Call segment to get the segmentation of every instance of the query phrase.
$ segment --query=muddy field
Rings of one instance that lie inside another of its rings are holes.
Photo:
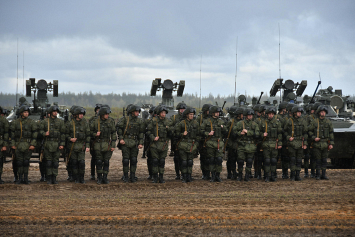
[[[111,166],[109,177],[110,185],[97,185],[95,181],[89,180],[89,154],[86,158],[86,184],[77,184],[66,181],[66,171],[63,163],[60,164],[59,185],[49,185],[39,182],[39,173],[38,164],[31,164],[29,178],[33,182],[29,185],[16,185],[12,183],[13,178],[10,162],[4,165],[3,179],[6,183],[0,186],[0,235],[7,236],[97,236],[113,235],[140,236],[144,235],[163,236],[214,236],[218,235],[233,236],[283,235],[300,236],[328,236],[332,235],[347,236],[355,236],[355,170],[328,170],[329,181],[317,181],[313,179],[306,179],[301,182],[294,182],[280,179],[272,184],[254,179],[250,182],[241,182],[226,180],[225,161],[223,164],[222,183],[212,183],[201,180],[199,160],[195,158],[193,176],[195,180],[191,183],[185,184],[175,180],[172,157],[167,158],[165,184],[153,184],[147,179],[146,159],[139,158],[137,174],[138,183],[123,183],[120,179],[122,175],[121,152],[116,150],[111,160]],[[281,177],[281,169],[277,173]]]

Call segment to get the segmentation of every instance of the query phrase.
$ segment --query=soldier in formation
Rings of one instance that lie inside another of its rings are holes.
[[[4,115],[6,114],[6,112],[1,106],[0,108],[0,150],[1,148],[0,155],[0,184],[3,184],[4,182],[1,178],[3,170],[3,165],[5,158],[5,153],[7,149],[9,138],[9,124],[7,120]]]

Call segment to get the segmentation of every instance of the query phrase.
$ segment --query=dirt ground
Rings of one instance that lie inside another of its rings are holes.
[[[38,164],[31,164],[29,177],[32,182],[28,185],[16,185],[12,183],[13,177],[10,163],[4,164],[3,180],[7,183],[0,185],[0,236],[116,236],[121,233],[127,236],[141,236],[145,235],[160,236],[258,236],[262,235],[285,236],[355,236],[355,170],[328,170],[329,181],[305,179],[301,182],[295,182],[279,179],[275,182],[269,183],[254,179],[250,182],[239,182],[226,179],[225,161],[223,164],[222,183],[212,183],[202,180],[198,158],[194,160],[193,182],[185,184],[174,179],[173,157],[167,157],[166,164],[165,184],[154,184],[147,180],[146,160],[139,157],[137,173],[138,183],[124,183],[120,179],[122,175],[121,152],[116,150],[111,160],[109,177],[110,185],[99,185],[90,180],[90,156],[86,154],[86,184],[77,184],[66,181],[67,174],[63,162],[59,167],[58,185],[49,185],[39,182],[39,173]],[[281,169],[277,173],[281,177]]]

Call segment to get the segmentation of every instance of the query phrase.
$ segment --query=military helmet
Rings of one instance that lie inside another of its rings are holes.
[[[272,113],[277,114],[276,109],[275,107],[268,107],[265,112],[267,114]]]
[[[285,109],[286,109],[286,108],[288,104],[288,102],[284,101],[280,103],[279,106],[279,111]]]
[[[186,109],[187,107],[187,105],[183,102],[182,102],[178,103],[178,105],[176,106],[176,110],[182,109]]]
[[[157,106],[153,106],[149,108],[149,113],[153,113],[156,107]]]
[[[7,115],[8,111],[7,109],[0,107],[0,114],[2,114]]]
[[[192,107],[187,107],[183,113],[182,114],[183,117],[189,116],[187,115],[190,113],[196,114],[196,109]]]
[[[111,111],[110,107],[106,107],[102,106],[99,111],[99,115],[101,116],[106,114],[110,114],[111,112]]]
[[[18,113],[20,114],[24,112],[25,111],[31,112],[30,111],[30,110],[29,106],[25,105],[23,105],[19,108],[19,112]]]
[[[317,108],[316,113],[317,114],[318,114],[322,111],[325,111],[327,115],[328,113],[328,107],[324,105],[321,105]]]
[[[253,110],[255,111],[259,111],[260,104],[256,104],[255,106],[254,104]]]
[[[238,107],[235,113],[236,113],[237,116],[243,114],[245,110],[243,107]]]
[[[296,105],[292,107],[291,113],[294,113],[299,112],[303,113],[304,111],[302,107]]]
[[[141,112],[141,107],[137,105],[132,104],[131,106],[127,107],[127,113],[130,114],[135,111],[137,111]]]
[[[293,104],[295,103],[288,103],[286,107],[286,110],[290,112],[291,112],[292,108],[297,105]]]
[[[318,107],[322,105],[322,103],[318,102],[314,102],[316,103],[312,104],[311,109],[312,110],[316,111],[318,108]]]
[[[214,114],[212,113],[217,113],[218,111],[218,113],[222,112],[222,111],[221,107],[215,106],[211,106],[209,109],[209,114],[212,115]]]
[[[233,105],[233,106],[230,107],[228,111],[229,114],[233,116],[234,116],[238,115],[236,114],[238,107]]]
[[[260,113],[264,112],[267,108],[267,107],[268,106],[261,104],[258,109],[259,114]]]
[[[69,110],[70,113],[73,114],[74,114],[75,109],[79,107],[80,106],[74,105],[72,106],[71,107]]]
[[[156,107],[155,112],[155,113],[159,116],[162,111],[163,111],[167,112],[165,113],[168,114],[168,110],[165,105],[160,105]]]
[[[210,111],[209,110],[209,108],[213,105],[209,104],[204,104],[202,108],[202,112]]]
[[[81,114],[85,115],[86,114],[86,110],[82,107],[78,106],[74,109],[74,111],[73,115],[77,115]]]
[[[307,112],[309,112],[311,109],[312,105],[310,104],[308,104],[304,106],[304,110]]]
[[[252,109],[244,109],[243,115],[245,116],[250,115],[254,115],[254,110]]]
[[[102,106],[102,104],[96,104],[94,110],[95,114],[98,108],[99,110]]]
[[[55,111],[57,111],[59,114],[61,112],[58,106],[57,105],[54,105],[50,106],[48,111],[50,114]]]

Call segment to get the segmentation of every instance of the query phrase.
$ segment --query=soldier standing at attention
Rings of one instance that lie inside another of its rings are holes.
[[[262,145],[264,161],[265,182],[276,181],[276,171],[278,151],[282,148],[282,129],[281,122],[275,118],[276,110],[274,107],[271,107],[266,110],[266,119],[261,122],[260,127],[260,131],[262,139]],[[269,175],[271,171],[271,176]]]
[[[312,139],[310,136],[309,139],[311,143],[309,143],[310,147],[309,145],[310,153],[309,151],[310,158],[311,176],[311,178],[316,178],[316,171],[315,173],[316,167],[316,161],[314,156],[313,147],[312,145],[311,147]],[[317,111],[318,107],[322,105],[322,103],[318,102],[316,102],[309,107],[311,107],[310,114],[309,118],[310,120],[309,126],[311,127],[313,120],[317,120],[318,116],[315,112]]]
[[[171,128],[172,122],[171,120],[166,119],[166,115],[168,111],[164,105],[158,105],[155,110],[158,117],[153,118],[149,124],[147,130],[147,132],[151,142],[150,149],[152,160],[153,183],[165,183],[163,176],[165,169],[165,159],[167,155],[168,149],[168,134]]]
[[[245,176],[244,181],[250,181],[249,175],[251,171],[253,160],[254,153],[256,152],[256,142],[259,138],[259,126],[253,119],[254,111],[250,109],[246,109],[244,112],[245,120],[239,121],[233,129],[233,134],[236,134],[238,138],[238,148],[237,152],[238,156],[237,160],[238,164],[238,181],[242,181],[243,171],[244,162],[246,162],[245,172]]]
[[[66,134],[66,128],[64,124],[64,121],[57,118],[57,115],[60,111],[57,105],[54,105],[49,108],[48,112],[50,113],[50,117],[42,121],[40,125],[40,132],[42,136],[45,139],[44,144],[44,155],[47,161],[47,184],[56,184],[58,183],[56,179],[58,172],[60,152],[59,150],[63,150],[64,149]]]
[[[3,184],[4,182],[1,178],[3,170],[3,165],[5,157],[5,155],[4,153],[7,149],[9,137],[9,123],[5,117],[5,112],[3,108],[1,106],[0,108],[0,146],[1,150],[0,155],[0,184]]]
[[[178,114],[176,115],[171,116],[170,121],[171,125],[172,123],[171,130],[172,128],[171,133],[172,137],[171,142],[171,149],[174,151],[175,151],[178,139],[175,134],[173,128],[174,126],[182,120],[182,114],[187,107],[187,106],[185,103],[181,102],[176,106],[176,110],[178,110]],[[176,176],[176,178],[174,179],[179,180],[180,178],[180,167],[181,169],[180,158],[178,152],[174,152],[174,161]]]
[[[33,120],[28,118],[30,109],[27,105],[22,105],[19,110],[20,117],[11,123],[10,129],[11,131],[11,148],[15,150],[16,164],[18,171],[19,178],[16,184],[24,183],[25,184],[29,184],[28,178],[29,164],[30,159],[33,151],[35,149],[37,136],[38,132],[37,131],[37,125]]]
[[[219,118],[220,112],[222,112],[221,108],[216,106],[212,106],[209,110],[210,117],[205,120],[201,126],[201,134],[205,139],[203,147],[206,147],[207,156],[209,160],[210,168],[211,174],[212,172],[211,182],[222,182],[221,177],[220,179],[220,174],[222,170],[223,155],[223,151],[224,145],[223,138],[226,131],[223,120]]]
[[[200,163],[200,167],[202,171],[202,179],[205,180],[209,180],[211,179],[210,174],[209,159],[207,156],[207,154],[206,147],[203,146],[204,142],[204,140],[201,136],[201,140],[199,142]],[[196,119],[199,124],[200,128],[202,124],[209,116],[209,108],[213,106],[210,104],[204,104],[202,108],[202,113],[198,115],[197,119]]]
[[[116,126],[120,148],[122,151],[122,159],[124,178],[124,182],[129,182],[128,173],[130,170],[130,180],[132,183],[136,182],[135,174],[137,167],[137,158],[139,149],[143,148],[143,139],[145,127],[143,121],[138,117],[141,109],[138,105],[132,105],[127,108],[128,117],[125,117],[118,122]]]
[[[300,174],[303,156],[304,156],[303,150],[307,148],[307,142],[308,134],[307,136],[308,129],[307,131],[308,126],[305,120],[301,116],[304,108],[295,105],[291,110],[293,117],[288,119],[285,125],[284,130],[285,134],[288,144],[288,153],[290,158],[291,174],[291,181],[301,181]]]
[[[281,122],[282,136],[282,140],[281,140],[283,145],[281,149],[279,151],[279,156],[281,156],[282,174],[282,179],[288,179],[288,167],[289,163],[287,159],[288,159],[287,150],[285,145],[286,141],[285,137],[283,135],[283,129],[287,119],[286,105],[287,107],[288,102],[284,101],[279,104],[279,109],[278,107],[279,113],[274,117],[278,117],[276,119]]]
[[[83,118],[86,112],[85,109],[81,107],[76,107],[73,114],[74,117],[72,121],[68,124],[67,129],[67,135],[68,135],[67,139],[69,142],[69,149],[70,149],[68,158],[72,167],[73,177],[76,183],[80,183],[85,184],[84,178],[85,170],[85,151],[88,152],[90,151],[90,129],[87,120]]]
[[[111,110],[108,106],[102,106],[99,111],[99,115],[97,119],[93,120],[90,126],[91,136],[96,138],[93,144],[94,148],[96,162],[97,176],[97,184],[108,184],[109,182],[107,178],[109,171],[109,162],[112,156],[112,154],[116,146],[117,135],[115,129],[115,123],[113,119],[109,117]]]
[[[244,110],[242,107],[232,106],[228,111],[231,117],[227,124],[226,129],[229,131],[225,140],[225,147],[226,147],[228,151],[227,168],[227,179],[231,179],[236,180],[238,176],[237,175],[236,167],[237,159],[237,149],[238,145],[237,138],[232,132],[233,128],[239,121],[243,120],[243,114]]]
[[[191,175],[192,175],[194,153],[198,150],[200,138],[199,131],[200,131],[198,122],[194,118],[196,111],[193,107],[187,107],[183,113],[183,120],[175,126],[175,131],[177,136],[179,136],[179,141],[177,147],[181,161],[181,170],[183,178],[182,181],[184,183],[192,181]]]
[[[90,161],[91,176],[91,180],[95,180],[95,165],[96,167],[95,153],[92,145],[95,139],[95,137],[91,137],[90,146],[91,162]],[[96,121],[98,117],[98,113],[102,105],[103,104],[96,104],[94,109],[95,115],[90,118],[88,122],[89,122],[89,126],[95,119]]]
[[[152,158],[150,150],[150,140],[147,129],[149,124],[152,120],[155,116],[156,118],[155,109],[157,107],[153,106],[149,109],[149,111],[150,117],[144,121],[145,125],[145,138],[144,136],[145,141],[144,146],[144,150],[146,151],[147,159],[147,166],[149,175],[147,179],[150,180],[152,180],[153,176],[152,167]]]
[[[323,105],[318,107],[316,113],[318,116],[318,118],[314,120],[311,126],[309,134],[312,138],[313,144],[313,153],[316,160],[316,178],[317,180],[321,179],[328,180],[330,179],[326,176],[326,171],[327,161],[329,150],[333,149],[334,143],[334,133],[333,126],[329,119],[325,118],[325,117],[328,112],[328,108]],[[320,170],[322,170],[322,174],[320,176]]]

